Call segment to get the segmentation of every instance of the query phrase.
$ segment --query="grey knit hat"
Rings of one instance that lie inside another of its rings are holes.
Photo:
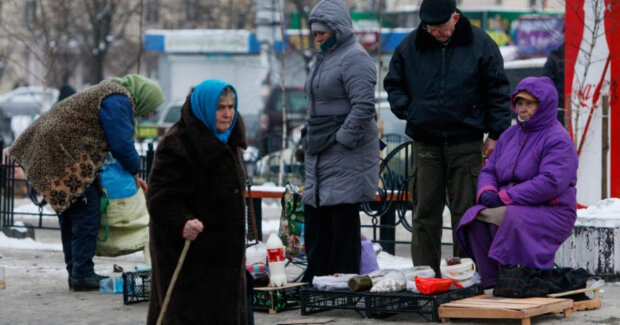
[[[324,23],[318,22],[313,22],[311,25],[311,30],[312,32],[316,32],[333,33]]]
[[[419,14],[421,21],[424,25],[439,25],[443,24],[449,20],[452,15],[456,10],[456,0],[423,0],[419,10]]]

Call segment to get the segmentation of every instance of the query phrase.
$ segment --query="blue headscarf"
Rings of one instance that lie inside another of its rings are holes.
[[[190,98],[191,110],[195,117],[199,119],[220,141],[227,143],[229,137],[236,123],[238,113],[237,110],[238,96],[234,87],[230,84],[218,79],[210,79],[202,82],[194,88]],[[235,115],[232,123],[228,130],[224,132],[218,132],[216,128],[216,113],[220,97],[223,91],[227,86],[233,89],[235,96]]]

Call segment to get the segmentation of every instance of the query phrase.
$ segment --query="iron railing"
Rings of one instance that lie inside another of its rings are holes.
[[[40,229],[50,229],[59,230],[56,213],[50,212],[44,208],[47,203],[30,185],[26,179],[20,167],[6,156],[0,165],[0,230],[4,230],[5,227],[30,227]],[[141,163],[141,167],[139,173],[140,178],[148,181],[148,177],[153,160],[154,152],[152,144],[150,143],[145,155],[140,157]],[[15,199],[19,192],[23,193],[23,197],[29,199],[38,208],[38,212],[15,211]],[[16,215],[20,219],[28,220],[29,225],[16,224]]]

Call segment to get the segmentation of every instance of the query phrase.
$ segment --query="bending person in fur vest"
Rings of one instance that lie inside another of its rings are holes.
[[[164,324],[246,324],[245,231],[245,205],[244,201],[245,179],[242,150],[246,148],[245,129],[237,110],[237,95],[233,86],[219,80],[207,80],[197,85],[182,107],[180,120],[169,130],[158,146],[149,180],[147,203],[150,216],[150,245],[152,261],[152,278],[150,302],[147,320],[147,324],[156,324],[170,282],[186,240],[192,241],[182,268],[178,277],[163,319]]]
[[[510,127],[501,135],[492,154],[481,171],[478,182],[477,203],[465,213],[456,231],[459,242],[469,255],[476,261],[484,289],[495,287],[502,265],[521,264],[538,268],[552,268],[556,251],[570,234],[576,221],[576,190],[578,159],[572,139],[556,117],[558,94],[552,81],[546,77],[527,77],[518,84],[511,98],[511,104],[517,115],[517,124]]]
[[[68,275],[69,288],[76,291],[99,290],[99,280],[106,277],[95,274],[93,262],[101,216],[100,208],[101,190],[96,180],[107,154],[111,153],[135,179],[136,185],[146,189],[146,183],[137,177],[140,167],[140,157],[134,146],[134,118],[154,110],[165,100],[163,93],[156,83],[140,75],[128,75],[123,78],[113,78],[74,94],[58,103],[32,123],[15,142],[8,154],[22,167],[31,186],[42,195],[59,216],[64,256]]]

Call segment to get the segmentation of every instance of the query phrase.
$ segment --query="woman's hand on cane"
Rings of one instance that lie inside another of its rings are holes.
[[[189,219],[185,224],[183,228],[182,235],[184,239],[193,241],[198,235],[198,234],[202,232],[204,228],[203,224],[200,220],[196,219]]]

